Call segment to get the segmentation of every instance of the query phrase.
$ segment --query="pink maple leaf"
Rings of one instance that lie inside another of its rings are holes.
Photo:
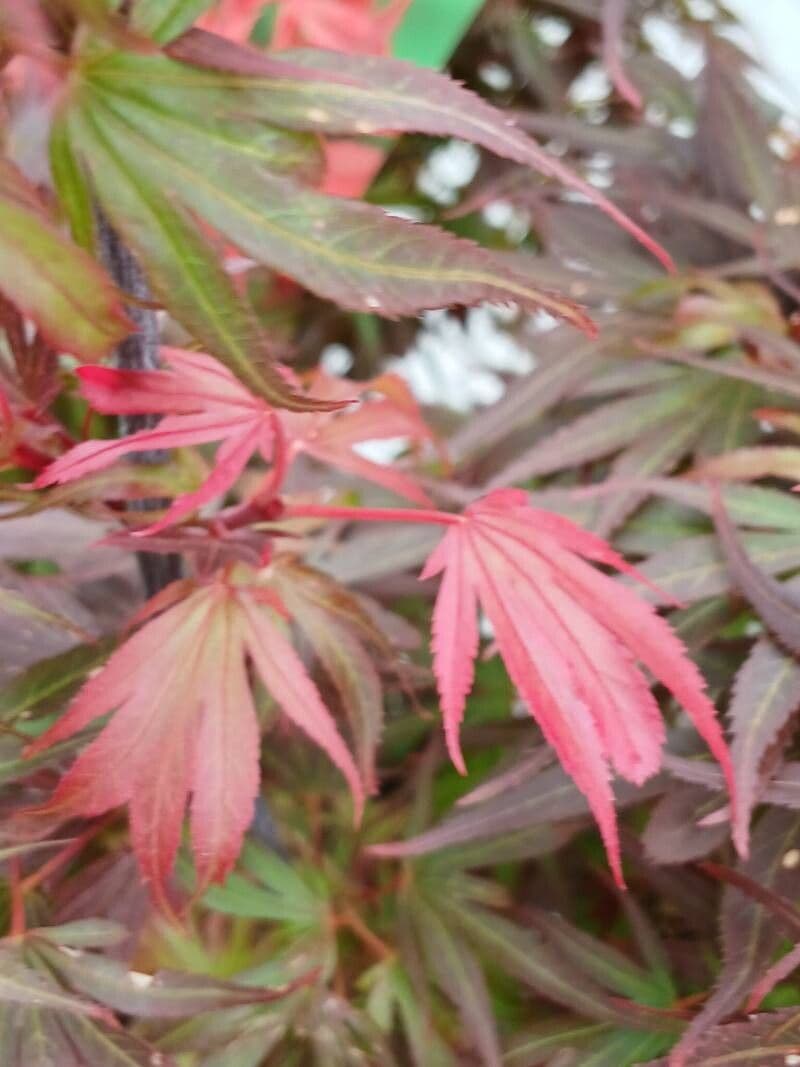
[[[373,54],[388,54],[391,36],[405,13],[410,0],[394,0],[382,6],[372,0],[272,0],[279,5],[271,45],[276,49],[308,46],[350,53]]]
[[[386,157],[385,150],[374,145],[350,140],[335,140],[325,139],[322,143],[325,167],[320,190],[328,195],[346,198],[360,198],[372,183],[383,165]]]
[[[391,39],[409,5],[410,0],[395,0],[382,6],[371,0],[278,0],[278,9],[271,45],[274,50],[306,46],[367,55],[390,55]],[[355,198],[362,197],[378,173],[385,159],[385,151],[373,145],[350,140],[325,140],[323,144],[325,156],[325,171],[321,189],[329,195]]]
[[[248,40],[255,24],[265,6],[267,0],[221,0],[198,20],[197,26],[205,30],[242,43]]]
[[[251,394],[226,367],[208,355],[163,347],[160,354],[168,369],[150,372],[124,371],[92,365],[77,368],[82,394],[96,410],[108,414],[164,414],[158,425],[120,439],[82,441],[48,466],[33,482],[36,488],[67,482],[105,468],[126,454],[222,441],[210,475],[197,490],[178,496],[161,519],[137,533],[154,535],[231,489],[254,454],[280,462],[274,473],[279,484],[287,461],[301,452],[360,477],[366,478],[416,502],[427,504],[429,499],[406,473],[370,461],[353,450],[359,442],[403,436],[418,441],[431,436],[403,382],[389,374],[369,383],[353,383],[318,373],[312,378],[312,388],[337,411],[302,414],[275,411],[264,400]],[[353,411],[340,410],[358,393],[368,397]]]
[[[208,355],[164,347],[160,353],[168,369],[150,372],[124,371],[92,365],[77,368],[82,393],[96,410],[108,414],[165,414],[157,426],[114,440],[92,440],[79,443],[44,470],[34,482],[36,488],[67,482],[107,467],[121,457],[131,453],[224,441],[217,453],[213,471],[198,490],[177,497],[162,519],[146,529],[153,534],[181,519],[231,488],[255,452],[269,462],[274,451],[275,413],[266,402],[250,393],[227,368]]]
[[[95,815],[125,804],[129,805],[133,843],[142,872],[161,908],[170,910],[166,887],[180,842],[184,815],[189,797],[191,838],[200,888],[224,879],[237,859],[259,787],[259,729],[247,674],[248,660],[283,713],[325,751],[347,780],[360,819],[365,793],[356,765],[317,689],[285,633],[284,609],[268,582],[268,572],[256,572],[240,565],[177,602],[169,587],[153,601],[154,609],[168,605],[166,610],[147,621],[81,689],[63,716],[27,750],[30,755],[72,736],[106,713],[114,712],[107,726],[83,751],[61,781],[45,810],[72,815]]]
[[[519,692],[568,773],[587,798],[599,826],[616,881],[622,885],[620,848],[610,779],[612,770],[638,785],[659,770],[665,731],[658,706],[636,661],[640,661],[680,702],[723,769],[736,812],[735,786],[729,752],[701,676],[668,624],[632,591],[586,562],[600,563],[632,574],[636,572],[602,540],[562,517],[530,507],[524,491],[497,490],[467,508],[464,517],[455,521],[426,563],[421,578],[444,572],[433,614],[434,666],[442,705],[448,749],[457,768],[465,770],[458,737],[478,646],[477,609],[481,606],[493,628],[496,645]],[[734,818],[734,835],[740,853],[747,853],[747,828],[740,818]]]
[[[197,22],[201,28],[239,42],[246,42],[267,2],[277,7],[270,48],[280,50],[301,47],[312,47],[349,53],[387,55],[391,53],[391,39],[411,0],[394,0],[382,5],[371,0],[223,0]],[[378,147],[351,140],[324,141],[325,169],[322,190],[330,196],[361,197],[377,174],[385,158],[385,152]]]
[[[433,440],[433,434],[421,417],[418,406],[407,386],[398,375],[387,374],[363,383],[337,378],[318,370],[310,377],[309,388],[314,396],[324,400],[341,401],[359,394],[362,402],[355,408],[343,408],[335,411],[302,413],[280,412],[280,419],[287,438],[290,456],[305,453],[324,463],[377,484],[424,507],[432,502],[410,475],[392,466],[381,465],[358,454],[357,447],[364,442],[405,438],[415,444]]]

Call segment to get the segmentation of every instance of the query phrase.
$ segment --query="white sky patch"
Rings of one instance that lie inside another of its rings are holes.
[[[727,8],[741,21],[744,31],[739,40],[770,76],[770,83],[765,83],[762,77],[759,87],[761,91],[768,92],[772,101],[796,116],[800,116],[800,65],[797,58],[800,41],[800,3],[796,0],[725,0]]]

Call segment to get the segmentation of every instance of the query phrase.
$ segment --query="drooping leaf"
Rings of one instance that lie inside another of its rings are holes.
[[[383,131],[410,132],[414,131],[469,140],[498,155],[531,168],[583,194],[643,244],[666,266],[672,267],[670,256],[614,205],[514,126],[509,118],[446,77],[401,61],[327,51],[297,50],[285,53],[285,61],[332,75],[331,83],[298,79],[287,69],[287,77],[276,77],[274,67],[267,68],[260,79],[251,50],[244,50],[250,58],[250,78],[241,87],[250,90],[248,103],[254,113],[269,114],[269,120],[293,128],[340,134],[363,134]],[[194,31],[170,47],[170,55],[191,62],[195,61],[199,35]],[[227,43],[230,60],[224,61],[218,47],[215,68],[236,71],[243,48]]]
[[[723,767],[735,805],[735,788],[727,749],[701,677],[671,630],[641,599],[587,564],[586,559],[632,570],[605,542],[558,516],[531,508],[523,491],[497,491],[467,509],[463,518],[455,521],[425,567],[422,578],[445,571],[434,613],[434,664],[445,716],[448,747],[456,766],[461,765],[458,732],[477,648],[474,618],[479,601],[492,624],[497,645],[511,677],[564,766],[587,798],[601,831],[616,879],[622,879],[609,767],[639,785],[660,766],[663,726],[657,705],[634,661],[638,657],[681,703]],[[746,852],[746,830],[736,819],[736,842]]]
[[[48,217],[34,190],[8,161],[0,164],[0,291],[34,321],[43,334],[54,346],[89,360],[97,360],[106,354],[133,329],[122,309],[120,295],[101,269],[83,250],[66,240]]]
[[[89,168],[98,198],[112,221],[141,261],[153,290],[187,330],[239,376],[259,396],[288,407],[314,407],[313,402],[294,397],[285,382],[270,365],[271,353],[254,313],[240,299],[209,244],[179,205],[161,194],[159,178],[149,182],[136,168],[134,154],[111,143],[91,117],[74,108],[66,118],[73,153]]]
[[[32,755],[72,736],[109,711],[116,712],[101,734],[83,751],[48,803],[48,810],[70,814],[97,814],[126,803],[130,806],[133,841],[142,872],[161,908],[171,910],[166,888],[180,841],[185,806],[191,793],[191,835],[200,889],[224,879],[235,863],[252,814],[259,783],[259,732],[244,659],[249,655],[260,678],[288,718],[327,752],[348,780],[359,813],[364,789],[352,758],[295,650],[281,630],[275,594],[245,567],[237,583],[222,575],[149,621],[112,655],[106,666],[83,687],[65,713],[30,749]],[[121,769],[114,777],[107,774],[109,760]]]
[[[137,188],[166,184],[187,208],[199,215],[255,259],[300,281],[305,287],[349,309],[395,316],[456,304],[514,300],[529,308],[543,308],[593,335],[594,325],[572,301],[540,289],[490,251],[434,228],[387,216],[382,210],[363,203],[326,197],[275,173],[242,154],[233,153],[223,136],[209,137],[204,125],[181,124],[174,130],[167,115],[142,104],[131,92],[121,93],[107,72],[92,71],[93,85],[98,84],[87,112],[97,135],[119,159],[132,142],[137,149],[126,162]]]
[[[367,646],[371,644],[385,652],[386,641],[355,598],[321,573],[285,562],[274,569],[278,592],[337,692],[353,736],[361,774],[369,792],[377,789],[375,759],[384,724],[383,694],[380,676]]]

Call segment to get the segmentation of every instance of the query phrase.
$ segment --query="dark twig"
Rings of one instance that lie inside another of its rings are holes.
[[[145,305],[150,299],[149,288],[138,263],[100,210],[97,211],[97,229],[101,259],[121,290],[136,300],[127,305],[127,313],[136,326],[136,331],[121,342],[116,353],[117,366],[127,370],[156,370],[158,365],[159,332],[156,312]],[[147,595],[152,596],[165,586],[181,576],[180,555],[139,552],[137,556]],[[119,434],[127,435],[152,426],[158,421],[158,417],[149,415],[121,415],[118,419]],[[147,512],[160,510],[169,503],[160,499],[131,500],[129,510]],[[163,463],[167,456],[161,449],[134,453],[132,461],[144,464]]]

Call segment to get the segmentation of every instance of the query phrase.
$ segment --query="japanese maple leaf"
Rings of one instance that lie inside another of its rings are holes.
[[[249,38],[255,23],[264,9],[267,0],[221,0],[197,22],[197,26],[205,30],[244,44]]]
[[[324,140],[322,145],[325,165],[320,190],[328,195],[349,198],[358,198],[363,196],[382,167],[386,157],[385,150],[374,145],[348,140]]]
[[[409,5],[410,0],[394,0],[382,5],[372,0],[272,0],[279,5],[270,47],[277,49],[307,46],[350,53],[373,54],[388,54],[391,37]]]
[[[304,450],[320,460],[377,482],[412,499],[427,503],[427,498],[408,475],[366,460],[351,449],[358,441],[383,437],[430,435],[401,385],[390,378],[380,379],[373,389],[394,390],[395,396],[367,402],[351,414],[342,414],[342,421],[328,419],[328,412],[308,419],[285,419],[263,400],[250,393],[225,366],[208,355],[163,347],[160,354],[168,369],[149,372],[116,370],[92,365],[77,368],[82,393],[95,409],[106,414],[165,414],[157,426],[119,439],[81,442],[46,468],[34,482],[36,488],[66,482],[106,467],[129,453],[222,441],[211,474],[198,490],[178,496],[162,518],[139,533],[155,534],[231,489],[254,453],[269,461],[275,457],[276,434],[288,436],[289,456]],[[314,382],[334,407],[369,388],[318,375]]]
[[[290,456],[305,453],[324,463],[375,483],[422,506],[430,505],[430,499],[410,475],[394,467],[375,463],[357,452],[358,445],[371,441],[405,438],[416,444],[433,440],[433,434],[422,418],[417,404],[404,381],[395,374],[385,374],[363,383],[337,378],[317,370],[310,379],[309,388],[315,397],[332,401],[344,401],[358,393],[361,399],[360,405],[327,412],[299,413],[281,412],[279,417],[288,441]]]
[[[198,490],[177,497],[162,519],[146,529],[152,534],[174,523],[231,488],[254,453],[260,453],[267,462],[273,457],[275,414],[266,402],[250,393],[227,368],[208,355],[164,347],[160,354],[168,369],[157,371],[125,371],[91,365],[77,368],[82,394],[96,410],[108,414],[165,414],[157,426],[114,440],[93,440],[80,443],[50,465],[35,481],[36,488],[66,482],[104,468],[126,454],[222,441],[212,472]]]
[[[348,53],[390,55],[391,39],[411,0],[395,0],[382,6],[372,0],[278,0],[278,9],[271,45],[275,49],[309,46]],[[373,145],[350,140],[325,140],[323,144],[325,159],[325,168],[321,190],[329,195],[356,198],[363,196],[380,170],[385,158],[385,151]]]
[[[0,385],[0,471],[12,467],[20,467],[39,472],[52,461],[52,452],[57,450],[59,431],[48,419],[36,411],[24,408],[12,401],[4,389]]]
[[[95,815],[128,803],[132,836],[139,864],[157,902],[169,909],[166,886],[179,844],[187,801],[191,798],[190,819],[191,839],[200,887],[225,878],[237,858],[259,787],[259,729],[247,674],[248,660],[283,713],[327,753],[348,781],[359,819],[365,795],[356,765],[318,691],[286,635],[282,604],[266,583],[266,575],[240,565],[179,600],[186,583],[176,583],[152,600],[150,610],[167,609],[149,620],[111,656],[104,668],[83,686],[63,716],[27,750],[31,755],[74,735],[101,716],[115,712],[98,737],[85,748],[60,783],[45,810],[72,815]]]
[[[622,885],[620,850],[611,781],[611,769],[638,785],[659,769],[665,732],[658,706],[637,659],[678,699],[725,772],[735,811],[735,789],[729,753],[701,675],[666,622],[632,591],[586,562],[590,560],[633,574],[633,569],[601,539],[560,516],[530,507],[525,492],[511,489],[495,491],[467,508],[463,517],[455,521],[427,561],[421,578],[444,572],[433,615],[434,667],[441,699],[448,749],[457,768],[465,770],[458,737],[478,646],[477,610],[480,605],[493,627],[496,644],[517,689],[567,771],[586,796],[601,831],[614,875]],[[735,840],[741,853],[747,852],[746,826],[735,820]]]

